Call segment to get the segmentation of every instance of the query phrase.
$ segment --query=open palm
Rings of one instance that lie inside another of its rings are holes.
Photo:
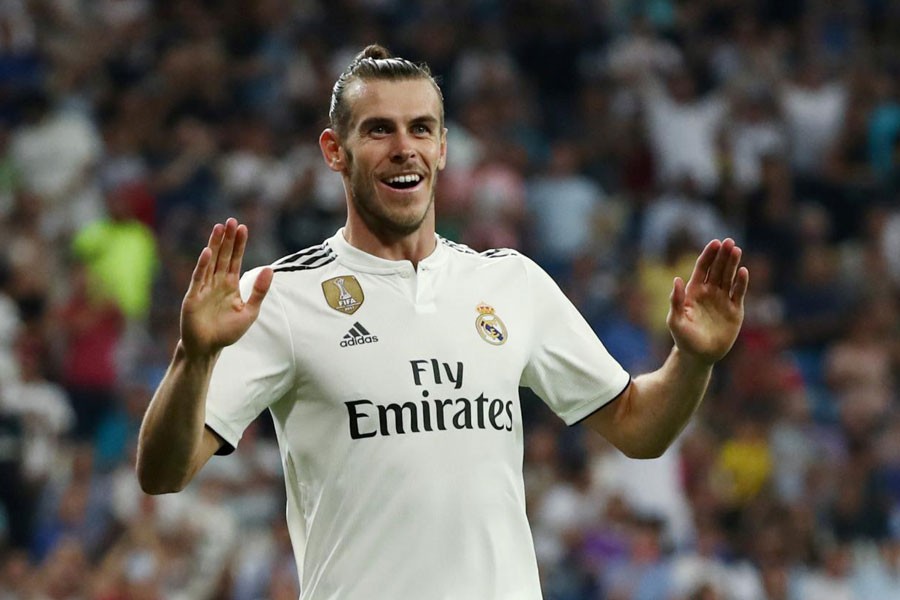
[[[667,323],[676,345],[681,350],[710,363],[720,360],[730,350],[739,332],[744,317],[744,300],[749,282],[749,273],[745,266],[739,268],[741,249],[728,237],[725,241],[713,240],[703,250],[697,260],[690,278],[686,285],[680,277],[675,280]]]
[[[202,251],[194,270],[189,288],[183,300],[181,314],[181,338],[185,351],[192,356],[210,356],[239,339],[256,319],[262,302],[271,284],[273,273],[271,269],[265,269],[258,275],[251,293],[246,302],[242,299],[239,287],[241,266],[248,235],[247,226],[238,224],[234,218],[229,218],[225,224],[215,224],[207,246]]]

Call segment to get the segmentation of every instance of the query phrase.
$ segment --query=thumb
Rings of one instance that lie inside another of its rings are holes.
[[[271,268],[267,267],[260,271],[256,278],[250,295],[246,302],[247,306],[256,311],[260,308],[262,302],[269,290],[275,274]]]

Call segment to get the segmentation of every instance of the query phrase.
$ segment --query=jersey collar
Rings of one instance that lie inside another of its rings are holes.
[[[391,260],[378,257],[358,249],[347,242],[344,236],[344,228],[342,227],[330,238],[326,242],[336,253],[340,262],[359,271],[371,273],[386,274],[416,272],[410,260]],[[443,264],[446,258],[447,249],[435,234],[436,243],[434,251],[418,263],[419,269],[433,269]]]

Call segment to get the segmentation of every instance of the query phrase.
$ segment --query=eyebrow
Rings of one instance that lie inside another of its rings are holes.
[[[392,126],[396,123],[394,120],[386,117],[370,117],[361,121],[357,126],[357,130],[362,131],[369,129],[376,126]],[[421,124],[435,126],[440,122],[437,118],[431,115],[421,115],[410,120],[410,124],[414,125]]]
[[[437,125],[439,121],[436,117],[429,115],[425,115],[412,119],[411,124],[418,124]]]

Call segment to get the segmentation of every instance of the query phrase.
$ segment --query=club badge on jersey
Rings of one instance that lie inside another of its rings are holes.
[[[356,277],[352,275],[344,275],[321,282],[322,288],[328,305],[335,310],[347,314],[352,314],[358,310],[363,303],[365,298],[364,293]]]
[[[483,340],[492,345],[498,346],[503,344],[507,341],[508,335],[507,330],[505,325],[498,315],[495,314],[495,309],[491,306],[482,302],[476,308],[478,315],[475,323],[477,332]]]

